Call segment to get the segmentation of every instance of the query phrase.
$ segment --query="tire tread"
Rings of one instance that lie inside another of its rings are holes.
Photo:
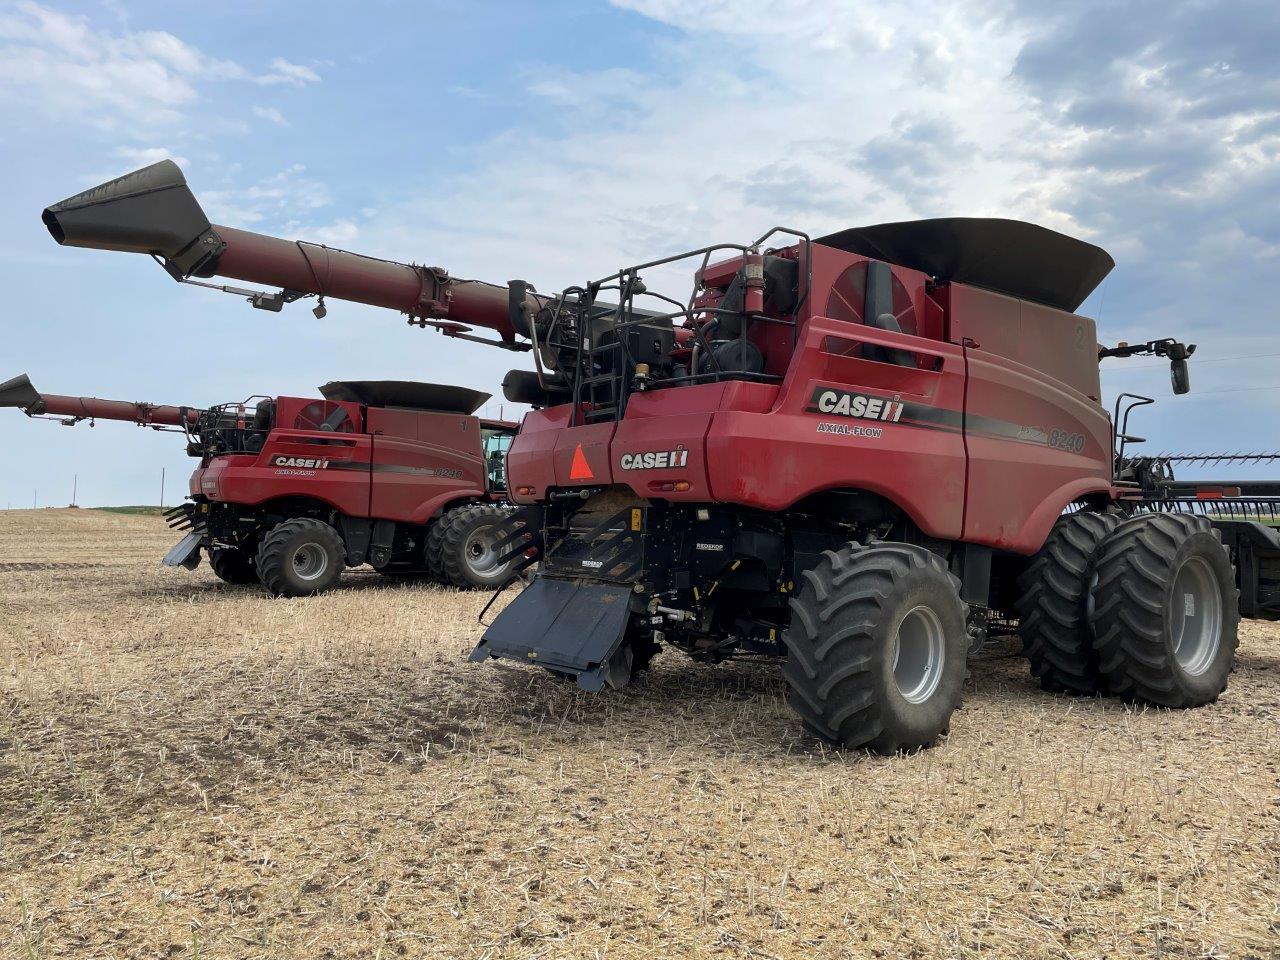
[[[333,526],[320,520],[308,517],[297,517],[278,524],[263,537],[258,549],[255,561],[260,578],[264,587],[274,596],[311,595],[323,592],[340,577],[342,559],[345,555],[345,547],[340,536]],[[339,566],[331,582],[300,594],[291,591],[285,572],[290,559],[284,555],[288,541],[299,530],[309,530],[317,539],[326,540],[336,551],[339,558]]]
[[[951,574],[941,559],[919,546],[893,543],[868,546],[852,543],[833,551],[825,551],[817,565],[801,574],[801,588],[790,600],[791,621],[782,638],[789,654],[783,665],[790,707],[798,714],[806,730],[822,740],[846,748],[864,748],[887,754],[928,744],[899,742],[887,733],[873,675],[879,642],[872,631],[882,620],[893,589],[912,571],[930,568],[944,576],[952,587],[960,622],[964,623],[966,607],[959,597],[959,580]]]
[[[1165,635],[1165,592],[1173,573],[1171,560],[1186,539],[1198,533],[1209,533],[1221,544],[1221,536],[1206,517],[1176,513],[1147,513],[1130,518],[1115,528],[1103,546],[1097,566],[1093,628],[1100,666],[1114,694],[1168,708],[1190,708],[1217,699],[1225,685],[1210,697],[1197,696],[1177,681],[1172,653]],[[1223,595],[1224,621],[1222,643],[1230,648],[1229,655],[1233,657],[1237,641],[1238,593],[1234,587]]]
[[[1089,583],[1101,544],[1122,519],[1118,514],[1083,511],[1060,517],[1046,541],[1017,581],[1019,590],[1015,605],[1024,655],[1029,662],[1031,673],[1045,690],[1091,696],[1106,692],[1105,680],[1092,639],[1086,609]]]

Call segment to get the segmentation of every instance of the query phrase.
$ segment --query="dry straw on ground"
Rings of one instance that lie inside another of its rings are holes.
[[[980,656],[949,739],[925,754],[888,759],[827,753],[800,735],[784,704],[778,671],[765,666],[696,667],[667,651],[645,681],[619,693],[592,697],[527,668],[466,663],[483,597],[353,575],[345,589],[315,600],[275,600],[155,563],[172,538],[158,520],[83,511],[0,512],[0,564],[0,597],[0,954],[16,957],[1260,957],[1277,956],[1280,924],[1280,628],[1246,624],[1238,670],[1219,705],[1178,714],[1039,693],[1007,641]]]

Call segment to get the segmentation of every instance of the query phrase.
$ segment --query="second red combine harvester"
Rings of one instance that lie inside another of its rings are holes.
[[[174,164],[165,161],[47,208],[43,220],[60,244],[150,253],[177,279],[218,276],[281,288],[277,293],[235,290],[268,310],[304,296],[343,298],[397,310],[448,335],[472,337],[471,325],[498,331],[498,346],[532,351],[534,371],[512,371],[504,382],[507,399],[532,405],[507,456],[511,498],[524,508],[506,529],[504,560],[541,563],[533,579],[484,632],[472,658],[507,658],[571,678],[588,691],[624,684],[665,645],[706,663],[743,655],[778,659],[804,727],[830,742],[888,752],[934,743],[960,702],[966,659],[992,628],[1017,623],[1033,673],[1047,689],[1111,695],[1169,707],[1205,705],[1224,691],[1233,664],[1239,615],[1280,617],[1280,535],[1241,512],[1275,509],[1275,489],[1226,482],[1196,485],[1173,480],[1169,458],[1132,457],[1101,400],[1099,360],[1145,352],[1170,359],[1177,392],[1186,392],[1188,347],[1171,340],[1100,349],[1093,321],[1073,313],[1114,265],[1102,249],[1028,223],[956,218],[854,228],[816,239],[779,227],[748,243],[727,243],[650,261],[546,297],[519,280],[500,287],[452,278],[442,270],[380,260],[210,224]],[[691,269],[691,290],[660,293],[650,283],[683,259]]]
[[[166,565],[195,568],[204,553],[217,577],[234,585],[260,582],[272,594],[287,596],[315,595],[335,585],[345,567],[367,564],[386,576],[427,577],[460,588],[499,587],[513,576],[514,559],[498,560],[499,526],[506,516],[505,454],[517,425],[473,416],[489,395],[462,387],[400,381],[336,381],[321,387],[322,398],[263,397],[201,409],[39,393],[24,374],[0,385],[0,405],[73,424],[85,420],[121,420],[159,429],[180,429],[187,437],[187,453],[201,462],[190,477],[190,499],[167,515],[171,526],[188,532],[163,560]]]

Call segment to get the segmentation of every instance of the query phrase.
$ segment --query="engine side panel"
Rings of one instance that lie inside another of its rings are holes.
[[[354,517],[369,517],[371,437],[363,434],[339,435],[327,433],[277,429],[271,432],[261,452],[255,456],[235,455],[214,457],[199,473],[200,493],[209,499],[251,505],[283,497],[305,497],[322,500],[341,512]]]
[[[773,410],[762,414],[723,410],[717,414],[707,440],[707,455],[713,498],[768,510],[782,510],[810,494],[833,489],[859,489],[877,493],[897,504],[930,536],[956,539],[962,530],[965,466],[962,430],[964,370],[962,350],[951,345],[826,318],[813,318],[804,328],[800,347]],[[908,368],[863,358],[861,348],[868,344],[912,350],[920,365]]]
[[[370,516],[415,524],[425,523],[451,500],[485,495],[486,465],[482,453],[478,419],[469,416],[403,409],[369,407],[366,413],[369,431],[373,434],[371,468],[372,484]]]
[[[1027,555],[1039,549],[1063,508],[1080,496],[1110,489],[1111,451],[1110,420],[1097,402],[1053,378],[980,349],[969,349],[966,436],[969,459],[968,491],[963,539]]]

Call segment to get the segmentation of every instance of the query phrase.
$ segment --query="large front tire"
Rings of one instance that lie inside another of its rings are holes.
[[[324,592],[337,583],[345,565],[345,548],[339,532],[323,521],[309,518],[295,518],[276,525],[262,540],[256,558],[257,569],[263,586],[273,595],[290,597],[309,596]]]
[[[208,557],[211,568],[218,578],[229,584],[236,585],[258,584],[259,580],[253,554],[243,549],[219,547],[208,548]]]
[[[817,565],[803,574],[803,585],[791,602],[791,622],[783,637],[789,654],[783,670],[789,688],[788,701],[812,733],[840,747],[867,749],[884,754],[930,746],[948,729],[950,717],[960,703],[967,647],[967,608],[958,595],[959,583],[940,558],[919,546],[883,542],[866,548],[854,543],[825,553]]]
[[[1119,524],[1103,544],[1097,563],[1097,577],[1092,592],[1092,625],[1101,666],[1111,692],[1124,698],[1172,708],[1191,708],[1215,701],[1226,688],[1238,641],[1239,598],[1229,554],[1208,518],[1184,514],[1143,514]]]
[[[1104,692],[1104,683],[1088,617],[1089,589],[1100,544],[1121,521],[1119,514],[1082,511],[1059,518],[1044,545],[1018,579],[1019,594],[1015,605],[1024,655],[1029,660],[1031,673],[1045,690],[1093,696]]]

